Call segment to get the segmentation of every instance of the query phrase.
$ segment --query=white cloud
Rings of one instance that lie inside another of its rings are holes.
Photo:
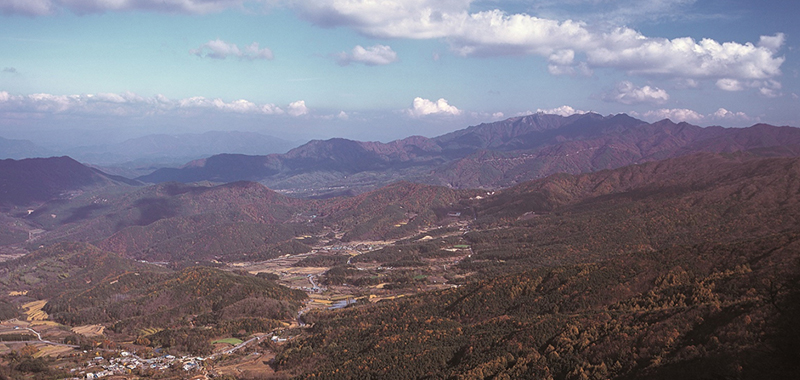
[[[618,84],[614,91],[603,95],[602,99],[606,101],[627,104],[627,105],[645,103],[662,104],[669,100],[669,95],[665,90],[649,86],[637,87],[632,83],[628,81],[623,81]]]
[[[572,107],[567,105],[564,105],[559,107],[551,109],[537,109],[536,113],[550,114],[554,115],[558,115],[566,117],[576,114],[584,114],[588,111],[577,110]],[[531,112],[527,112],[524,114],[531,114]]]
[[[342,52],[336,55],[337,61],[340,65],[347,65],[354,62],[357,63],[361,63],[369,66],[386,65],[398,61],[397,54],[389,46],[377,44],[366,48],[359,45],[355,46],[350,53]]]
[[[757,47],[750,43],[741,44],[733,42],[720,43],[711,39],[703,39],[698,42],[691,38],[677,38],[672,40],[660,38],[649,38],[631,30],[621,28],[612,33],[603,35],[603,43],[586,51],[588,64],[595,66],[618,68],[633,74],[653,75],[703,79],[708,78],[763,79],[781,75],[780,67],[785,59],[781,57],[774,57],[775,51],[764,47]]]
[[[639,115],[637,112],[631,112],[631,116],[639,117],[652,122],[665,119],[669,119],[675,122],[680,122],[684,121],[692,123],[719,123],[727,125],[740,126],[745,126],[755,121],[758,121],[758,118],[749,117],[746,113],[730,111],[724,108],[720,108],[712,113],[705,115],[690,109],[666,109],[652,110]]]
[[[586,62],[580,62],[576,64],[571,66],[565,66],[553,64],[548,64],[548,72],[553,75],[576,75],[591,76],[593,73],[593,71]]]
[[[305,101],[301,100],[290,103],[288,107],[287,113],[292,116],[299,116],[304,115],[309,113],[309,111],[305,104]]]
[[[684,121],[689,122],[698,122],[704,119],[703,115],[693,110],[687,109],[661,109],[657,110],[652,110],[644,113],[643,117],[649,120],[656,120],[669,119],[673,121],[680,122]]]
[[[157,95],[153,97],[143,97],[134,93],[108,93],[73,95],[56,95],[43,93],[27,95],[11,95],[3,90],[0,94],[0,114],[7,112],[12,112],[16,114],[65,114],[90,115],[143,116],[159,114],[167,114],[184,115],[188,113],[211,111],[240,114],[269,115],[279,115],[284,114],[284,110],[273,104],[259,104],[243,99],[227,102],[218,98],[208,98],[200,96],[174,100],[161,95]],[[306,113],[305,104],[301,101],[290,104],[287,108],[292,112],[298,113],[304,108]]]
[[[586,62],[575,62],[575,51],[571,49],[566,49],[562,50],[559,50],[549,55],[548,60],[548,72],[554,75],[571,75],[580,74],[588,76],[592,75],[592,71],[588,66]]]
[[[724,108],[719,108],[717,111],[707,116],[709,119],[723,121],[746,122],[753,121],[750,117],[743,112],[733,112],[728,110]]]
[[[723,78],[718,80],[717,80],[716,84],[718,88],[719,88],[725,91],[739,91],[743,90],[743,85],[739,80],[727,78]]]
[[[785,42],[785,36],[783,33],[779,33],[774,36],[761,36],[758,45],[760,47],[766,48],[776,53],[782,46]]]
[[[648,37],[627,27],[609,28],[605,31],[598,31],[581,22],[571,20],[559,21],[522,14],[507,14],[497,9],[469,14],[470,0],[435,1],[431,0],[385,0],[380,2],[361,0],[322,0],[317,1],[293,1],[294,6],[304,17],[322,26],[348,26],[366,35],[383,38],[444,39],[455,53],[465,56],[510,55],[534,54],[549,58],[551,72],[557,74],[570,73],[579,55],[584,56],[588,68],[615,68],[634,74],[700,79],[767,79],[781,74],[780,68],[785,59],[775,55],[784,42],[783,34],[762,37],[758,44],[730,42],[721,43],[712,39],[695,40],[689,37],[672,39]]]
[[[502,119],[504,117],[504,113],[502,112],[495,112],[492,114],[492,118],[495,119]]]
[[[774,98],[784,95],[781,91],[782,87],[781,83],[775,80],[770,79],[761,81],[762,80],[746,81],[746,82],[733,79],[725,78],[717,81],[716,85],[719,88],[726,91],[741,91],[746,88],[757,88],[759,93],[763,96],[769,98]]]
[[[310,21],[325,27],[346,26],[373,38],[443,39],[454,53],[464,56],[522,55],[538,55],[548,59],[548,70],[553,74],[590,74],[594,68],[611,68],[632,74],[682,79],[707,80],[768,80],[780,75],[785,58],[777,54],[785,43],[785,35],[762,36],[757,43],[721,42],[709,38],[697,40],[687,37],[670,39],[646,36],[628,27],[611,26],[603,22],[592,25],[580,21],[538,17],[523,13],[510,14],[498,9],[469,12],[473,0],[238,0],[5,0],[0,3],[0,12],[34,15],[50,14],[64,9],[77,13],[136,10],[178,13],[204,13],[255,6],[288,6]],[[618,15],[610,19],[617,25],[622,25],[634,15],[656,14],[656,18],[671,14],[673,10],[691,4],[696,0],[672,0],[622,1],[610,6],[607,0],[567,0],[574,5],[590,4],[590,9],[608,7]],[[242,49],[219,39],[192,50],[193,54],[215,58],[233,56],[243,59],[271,59],[272,52],[255,44]],[[370,64],[385,64],[393,61],[392,55],[362,47],[362,51],[348,53],[349,61]],[[541,1],[530,9],[541,9]],[[767,89],[761,93],[778,93]]]
[[[768,80],[766,81],[753,83],[754,87],[759,87],[759,93],[763,96],[770,98],[778,97],[784,95],[780,90],[782,89],[782,85],[780,82],[773,80]]]
[[[254,42],[242,50],[235,44],[226,42],[220,39],[216,39],[208,42],[195,49],[188,51],[192,54],[202,58],[225,59],[230,56],[245,60],[254,60],[258,59],[273,60],[273,52],[268,48],[260,48],[258,43]]]
[[[413,117],[419,117],[429,115],[459,115],[463,112],[456,107],[449,104],[447,100],[441,98],[435,102],[417,96],[412,103],[412,107],[406,110],[407,114]]]
[[[574,60],[575,54],[574,50],[568,49],[560,50],[554,53],[549,56],[548,61],[553,64],[565,66],[566,65],[572,65]]]

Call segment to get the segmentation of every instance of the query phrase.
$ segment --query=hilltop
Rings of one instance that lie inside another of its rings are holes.
[[[37,158],[18,160],[8,159],[0,161],[0,207],[27,206],[57,199],[67,199],[75,193],[110,186],[137,186],[139,182],[116,176],[108,175],[98,170],[87,167],[71,158],[65,157]]]

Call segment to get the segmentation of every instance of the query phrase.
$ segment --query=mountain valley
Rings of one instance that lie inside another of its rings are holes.
[[[7,260],[0,264],[0,375],[9,378],[85,377],[106,371],[122,378],[356,378],[729,379],[790,378],[798,369],[798,300],[800,285],[800,129],[759,125],[744,129],[706,128],[666,120],[651,124],[626,116],[575,115],[568,117],[538,114],[469,128],[435,138],[413,137],[384,144],[337,139],[311,142],[286,153],[264,156],[218,155],[133,180],[101,173],[67,157],[0,161],[0,247]],[[164,368],[142,364],[151,359],[171,362]],[[126,370],[114,365],[124,358],[132,367]]]

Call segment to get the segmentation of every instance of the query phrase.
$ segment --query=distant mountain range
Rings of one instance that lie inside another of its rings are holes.
[[[387,143],[354,141],[345,139],[315,140],[286,153],[261,156],[224,154],[193,161],[179,168],[163,168],[137,179],[145,182],[156,183],[172,181],[187,182],[205,181],[228,182],[243,180],[260,182],[271,188],[306,197],[351,194],[371,190],[401,179],[458,188],[501,188],[560,172],[575,174],[613,168],[700,152],[726,153],[746,150],[756,156],[794,156],[800,154],[800,129],[759,124],[743,129],[712,127],[704,128],[686,123],[674,123],[669,120],[648,123],[623,114],[607,116],[591,113],[566,117],[554,115],[538,114],[470,127],[434,138],[415,136]]]
[[[223,153],[234,153],[255,155],[286,152],[298,144],[275,137],[252,132],[229,131],[229,132],[211,131],[200,134],[179,134],[175,135],[161,134],[149,135],[114,144],[73,148],[66,151],[68,155],[80,161],[100,165],[116,165],[124,163],[177,163]]]
[[[228,131],[229,132],[211,131],[200,134],[153,134],[114,143],[66,148],[45,148],[30,141],[0,138],[0,159],[13,159],[38,158],[67,155],[83,163],[97,167],[106,172],[131,178],[147,174],[160,167],[172,167],[182,165],[188,161],[223,153],[233,153],[255,155],[261,155],[275,153],[283,153],[299,144],[275,137],[252,132]]]
[[[18,159],[53,156],[54,152],[39,146],[28,140],[8,139],[0,137],[0,159]]]

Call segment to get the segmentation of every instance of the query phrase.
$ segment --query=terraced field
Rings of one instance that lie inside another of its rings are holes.
[[[89,337],[103,336],[105,327],[100,325],[86,325],[74,327],[70,330],[73,332],[84,336]]]
[[[24,311],[25,317],[27,321],[43,321],[49,318],[48,314],[41,309],[47,304],[47,300],[39,300],[24,304],[22,307]]]

